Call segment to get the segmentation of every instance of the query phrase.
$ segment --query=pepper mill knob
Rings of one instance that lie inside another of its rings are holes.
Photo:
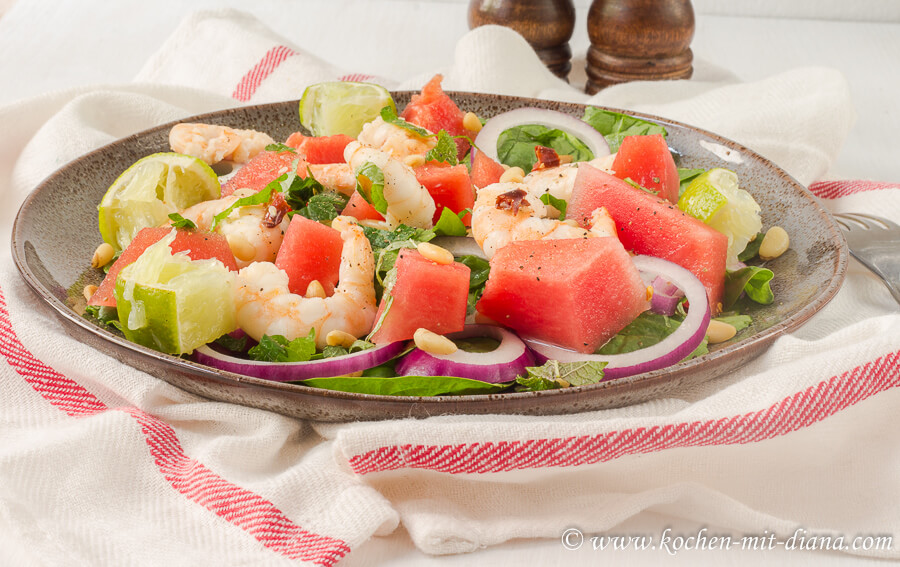
[[[470,0],[468,12],[468,22],[470,29],[487,24],[495,24],[511,28],[523,36],[534,49],[541,60],[555,75],[565,79],[570,72],[572,52],[568,42],[573,34],[576,16],[573,0]]]
[[[689,47],[695,30],[694,13],[690,0],[593,0],[588,15],[588,32],[591,44],[587,54],[586,74],[588,78],[585,90],[592,94],[609,85],[636,80],[654,80],[690,78],[692,71],[692,53]]]

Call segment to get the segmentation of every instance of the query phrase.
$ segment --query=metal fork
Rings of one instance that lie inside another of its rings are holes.
[[[884,281],[896,301],[900,304],[900,226],[886,219],[858,213],[844,213],[833,215],[843,230],[852,255]]]

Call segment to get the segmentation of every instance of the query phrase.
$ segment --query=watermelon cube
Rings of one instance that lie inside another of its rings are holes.
[[[380,322],[390,296],[390,306],[379,329],[371,336],[371,341],[377,345],[412,339],[417,328],[425,328],[440,335],[463,330],[466,316],[470,274],[470,269],[461,263],[439,264],[425,258],[414,249],[402,249],[396,262],[396,278],[390,290],[386,290],[375,319]]]
[[[433,216],[433,223],[437,223],[445,206],[457,214],[466,209],[471,209],[474,205],[475,191],[466,166],[462,164],[451,166],[442,162],[429,162],[415,169],[416,179],[428,192],[435,202],[435,212]],[[464,224],[468,226],[471,224],[471,214],[466,214],[462,219]]]
[[[490,261],[490,275],[483,294],[476,307],[479,312],[523,335],[584,353],[592,353],[649,307],[646,286],[621,243],[612,236],[599,238],[520,241],[512,242],[498,251]]]
[[[316,221],[311,220],[298,214],[292,217],[276,257],[275,266],[288,273],[290,293],[305,295],[308,285],[314,280],[318,280],[325,290],[327,295],[331,296],[338,281],[343,242],[339,231]]]
[[[605,207],[615,221],[619,237],[626,250],[667,260],[679,265],[693,273],[706,287],[711,309],[714,315],[720,310],[724,287],[728,241],[726,236],[680,210],[672,203],[633,186],[596,168],[583,163],[578,169],[566,216],[587,228],[592,211],[601,206]]]
[[[615,176],[623,180],[629,178],[641,186],[656,193],[660,197],[665,199],[672,203],[677,203],[679,195],[680,181],[676,165],[665,140],[661,133],[652,135],[641,135],[625,137],[617,153],[612,166]]]

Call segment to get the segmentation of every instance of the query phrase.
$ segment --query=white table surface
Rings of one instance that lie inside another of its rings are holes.
[[[347,0],[259,1],[250,4],[236,0],[163,0],[154,2],[118,1],[51,2],[42,0],[18,0],[0,19],[0,105],[71,86],[128,83],[189,11],[229,6],[253,12],[260,20],[297,45],[349,70],[400,79],[439,68],[450,61],[456,40],[467,31],[466,2],[395,0],[352,2]],[[815,65],[838,68],[847,77],[859,117],[831,173],[834,177],[900,181],[898,161],[900,119],[900,22],[814,20],[801,18],[730,16],[717,9],[716,14],[698,13],[693,50],[697,58],[730,70],[743,80],[755,80],[799,66]],[[621,561],[628,565],[686,564],[747,565],[836,565],[876,563],[843,555],[793,551],[683,551],[673,558],[660,551],[634,552],[564,551],[559,541],[515,541],[470,555],[433,558],[416,551],[402,528],[390,537],[373,539],[346,558],[345,565],[380,565],[559,564],[582,565]],[[667,526],[682,534],[695,534],[702,524],[644,513],[623,524],[616,532],[625,535],[660,534]],[[571,82],[580,86],[584,81],[583,63],[587,45],[587,2],[580,0],[573,50],[576,54]],[[403,43],[372,40],[373,29],[403,39]],[[832,14],[846,14],[848,9],[831,2]],[[859,18],[865,18],[870,2],[861,2]],[[879,13],[893,19],[896,11],[887,7]],[[342,32],[334,33],[334,21],[341,21]]]

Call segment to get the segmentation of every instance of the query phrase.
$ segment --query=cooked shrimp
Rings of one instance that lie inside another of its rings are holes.
[[[351,168],[355,171],[369,161],[380,168],[384,177],[383,193],[387,204],[385,219],[392,228],[401,224],[421,228],[430,228],[436,208],[433,200],[426,188],[419,183],[412,168],[383,151],[362,145],[358,142],[352,142],[346,146],[344,156]]]
[[[198,158],[211,165],[224,161],[231,161],[237,163],[245,163],[265,149],[267,145],[275,143],[273,139],[266,134],[252,130],[235,129],[218,125],[195,123],[182,123],[174,126],[171,130],[169,136],[170,147],[173,151]]]
[[[584,162],[575,162],[552,167],[535,170],[526,175],[523,182],[527,186],[530,193],[538,197],[548,193],[557,199],[570,200],[579,164]],[[614,153],[611,160],[609,156],[597,158],[586,163],[612,174],[611,165],[614,158]],[[550,205],[548,211],[548,218],[558,218],[560,212]]]
[[[287,274],[272,263],[258,262],[240,270],[235,282],[235,303],[237,323],[252,338],[259,340],[265,335],[281,335],[290,340],[308,335],[311,328],[316,330],[316,347],[324,348],[329,331],[340,330],[359,338],[370,331],[377,312],[373,279],[375,267],[371,247],[361,228],[348,217],[338,216],[331,225],[340,231],[343,242],[338,284],[333,295],[325,298],[300,296],[289,291]]]
[[[436,137],[422,137],[402,127],[386,122],[380,116],[371,122],[364,124],[361,132],[357,138],[361,144],[381,150],[388,153],[393,157],[401,160],[410,155],[424,155],[436,145]]]
[[[349,196],[356,190],[357,181],[353,171],[349,165],[345,163],[336,163],[334,164],[307,164],[314,178],[318,181],[325,187]]]
[[[547,207],[537,198],[527,190],[527,186],[521,183],[496,183],[479,190],[472,214],[472,235],[489,260],[501,248],[512,241],[529,240],[585,238],[599,236],[616,236],[614,221],[602,207],[593,212],[591,229],[584,229],[573,222],[547,218]]]
[[[225,236],[234,255],[238,267],[244,267],[254,262],[273,262],[281,245],[288,221],[285,216],[277,223],[272,222],[268,204],[238,207],[216,225],[215,231]],[[251,189],[241,189],[228,196],[220,199],[202,202],[180,212],[183,217],[192,221],[202,230],[209,230],[216,215],[224,211],[239,199],[253,193]]]

